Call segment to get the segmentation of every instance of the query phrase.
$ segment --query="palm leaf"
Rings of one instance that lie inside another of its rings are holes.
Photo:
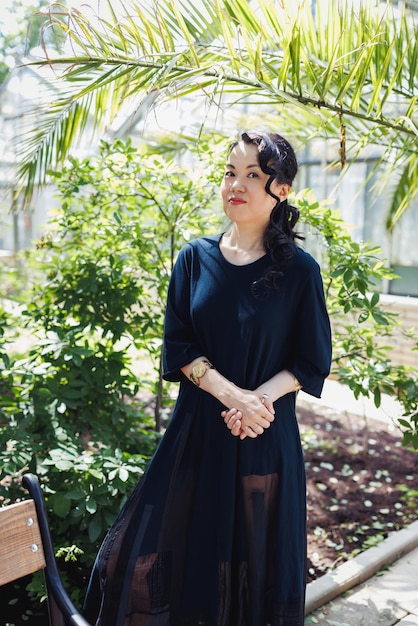
[[[411,152],[406,160],[403,170],[399,167],[401,173],[392,197],[386,220],[386,227],[391,232],[407,208],[409,203],[416,195],[418,191],[417,171],[418,167],[418,158],[417,153]]]
[[[67,35],[74,47],[75,55],[65,58],[48,59],[44,63],[60,73],[63,89],[52,106],[46,105],[40,116],[41,122],[25,133],[17,177],[28,198],[34,185],[45,181],[47,169],[63,161],[91,121],[93,132],[104,132],[124,107],[140,109],[149,99],[149,94],[159,94],[151,100],[184,96],[197,92],[206,93],[211,103],[219,104],[226,95],[237,94],[236,102],[273,104],[288,112],[286,119],[290,130],[302,133],[298,111],[318,126],[305,130],[305,134],[325,133],[338,138],[341,116],[346,126],[352,156],[358,155],[366,140],[376,143],[382,151],[382,159],[390,152],[393,169],[401,162],[402,152],[411,153],[416,130],[413,120],[416,113],[417,40],[414,20],[404,8],[397,18],[393,8],[372,7],[370,3],[363,3],[354,15],[351,0],[342,0],[338,4],[317,2],[317,14],[313,13],[308,2],[291,4],[285,8],[274,0],[219,0],[204,4],[189,0],[161,0],[153,5],[135,0],[126,1],[117,15],[109,0],[110,11],[106,19],[90,20],[80,12],[72,10],[68,17]],[[323,14],[324,4],[329,13]]]

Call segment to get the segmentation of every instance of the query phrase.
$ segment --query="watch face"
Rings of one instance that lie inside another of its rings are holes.
[[[207,368],[207,364],[203,362],[198,364],[193,367],[193,375],[198,378],[202,376],[205,372]]]

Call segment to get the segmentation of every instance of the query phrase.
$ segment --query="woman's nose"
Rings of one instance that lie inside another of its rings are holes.
[[[236,191],[239,191],[244,189],[245,187],[245,185],[243,181],[240,177],[236,176],[235,176],[230,187]]]

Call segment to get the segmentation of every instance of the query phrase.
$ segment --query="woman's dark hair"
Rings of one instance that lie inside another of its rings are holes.
[[[263,172],[269,175],[265,188],[267,193],[275,199],[276,203],[271,212],[270,219],[263,236],[263,246],[271,260],[271,264],[262,278],[255,284],[256,292],[260,280],[266,288],[278,288],[279,279],[284,275],[280,267],[290,262],[295,251],[295,238],[304,239],[293,230],[299,218],[299,211],[294,207],[288,204],[287,200],[281,201],[270,189],[273,181],[282,184],[287,184],[291,186],[297,173],[298,167],[296,156],[292,147],[288,141],[278,134],[269,132],[249,131],[241,134],[240,140],[247,144],[251,144],[257,147],[260,167]],[[237,141],[230,146],[230,151],[237,145]]]

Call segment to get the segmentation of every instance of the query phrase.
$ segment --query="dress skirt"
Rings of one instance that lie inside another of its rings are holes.
[[[220,416],[221,406],[213,399],[213,415],[200,412],[198,420],[189,412],[177,411],[148,469],[104,541],[97,560],[86,607],[86,616],[102,626],[274,626],[298,626],[303,625],[306,551],[304,463],[295,419],[278,419],[260,438],[241,441],[230,434]],[[290,394],[276,407],[276,413],[295,400]],[[264,435],[271,443],[266,451],[262,441]],[[258,459],[258,467],[254,468],[254,458]]]

